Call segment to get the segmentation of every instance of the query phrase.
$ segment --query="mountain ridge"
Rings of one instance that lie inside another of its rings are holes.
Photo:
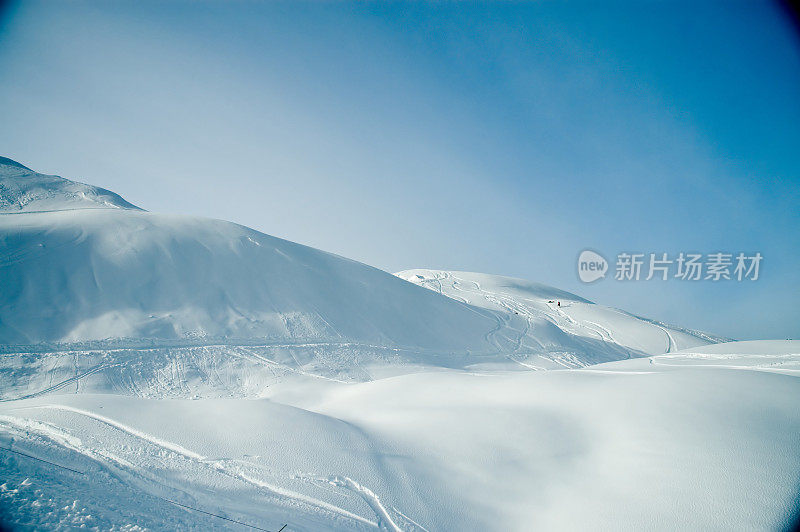
[[[81,209],[119,209],[142,210],[115,193],[106,189],[57,176],[38,173],[12,159],[0,156],[0,214],[11,214]]]
[[[236,353],[249,359],[246,379],[266,370],[258,365],[277,363],[283,369],[341,379],[369,380],[390,368],[406,373],[413,367],[546,369],[579,367],[711,343],[716,338],[692,335],[596,305],[574,294],[533,282],[485,274],[447,274],[417,269],[397,276],[350,259],[265,234],[232,222],[188,216],[153,213],[123,204],[106,208],[102,198],[75,195],[76,182],[44,175],[59,185],[48,189],[49,211],[14,211],[20,215],[0,216],[0,283],[9,288],[0,295],[0,345],[3,352],[27,353],[47,367],[47,353],[76,354],[63,358],[65,381],[88,370],[94,376],[81,379],[86,387],[93,379],[134,380],[145,374],[157,375],[178,360],[182,370],[216,380],[208,365],[232,365],[231,376],[246,371],[230,358]],[[25,189],[43,178],[33,170],[7,164],[0,167],[6,188]],[[156,376],[140,387],[160,386]],[[547,302],[555,298],[563,302],[563,308]],[[214,386],[232,390],[226,380]],[[136,366],[137,376],[127,375]]]

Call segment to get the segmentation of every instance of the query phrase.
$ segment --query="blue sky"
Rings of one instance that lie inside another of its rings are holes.
[[[148,210],[202,215],[235,221],[274,235],[335,252],[390,271],[418,267],[470,270],[527,278],[571,290],[596,301],[676,324],[739,338],[798,338],[800,327],[800,39],[778,6],[764,2],[468,3],[135,3],[19,3],[6,8],[0,27],[0,152],[37,170],[108,187]],[[576,279],[575,259],[584,247],[598,250],[611,260],[620,252],[762,252],[761,278],[755,282],[618,282],[608,279],[586,286]]]

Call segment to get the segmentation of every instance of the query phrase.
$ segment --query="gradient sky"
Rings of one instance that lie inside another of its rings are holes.
[[[0,24],[0,153],[44,173],[53,173],[108,188],[147,210],[222,218],[393,271],[416,267],[478,271],[526,278],[570,290],[595,301],[675,324],[741,339],[800,337],[800,40],[786,14],[774,3],[740,2],[495,3],[139,3],[23,2],[6,6]],[[582,248],[597,249],[612,261],[618,252],[762,252],[761,278],[755,282],[619,282],[608,278],[588,286],[577,281],[575,260]]]

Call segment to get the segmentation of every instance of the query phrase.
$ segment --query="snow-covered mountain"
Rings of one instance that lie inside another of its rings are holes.
[[[0,528],[126,530],[380,530],[633,530],[782,529],[790,525],[800,470],[800,385],[800,343],[791,341],[720,343],[718,338],[634,316],[557,289],[522,280],[476,273],[411,270],[396,275],[224,221],[149,213],[104,190],[53,176],[43,176],[7,159],[0,159],[0,516]]]
[[[497,322],[491,314],[430,293],[374,268],[344,258],[267,235],[236,224],[215,220],[156,214],[137,209],[114,194],[52,176],[44,176],[0,160],[3,179],[0,201],[3,205],[24,205],[23,213],[0,216],[0,278],[5,288],[0,298],[0,344],[66,343],[117,339],[186,341],[259,340],[273,342],[355,342],[447,351],[490,350],[483,336]],[[45,207],[48,212],[26,212],[34,206]],[[108,203],[116,208],[99,209]]]
[[[376,269],[331,254],[263,234],[229,222],[128,210],[80,210],[0,216],[0,274],[6,287],[0,308],[0,342],[10,344],[31,344],[41,342],[74,342],[123,338],[169,340],[244,340],[256,338],[277,342],[352,341],[445,350],[466,350],[486,343],[482,335],[496,323],[489,312],[478,312],[466,305],[432,294]]]
[[[7,158],[0,160],[0,204],[9,206],[0,218],[0,280],[5,288],[0,297],[0,342],[7,350],[72,351],[76,349],[161,347],[182,348],[236,344],[262,346],[259,356],[283,361],[299,370],[369,380],[373,366],[416,365],[467,368],[514,365],[520,368],[573,367],[660,352],[716,341],[708,336],[689,334],[592,305],[576,296],[515,281],[523,290],[508,292],[508,280],[489,276],[455,277],[433,272],[402,275],[403,279],[352,260],[276,238],[230,222],[145,212],[111,192],[57,177],[40,175]],[[131,360],[104,357],[99,366],[128,367]],[[573,306],[559,308],[545,300],[558,297]],[[442,279],[453,281],[438,290],[449,297],[423,288],[442,285]],[[590,308],[585,316],[576,314],[578,306]],[[221,360],[227,358],[226,349],[214,352]],[[87,363],[97,351],[80,358]],[[606,330],[612,325],[618,330],[614,336]],[[64,367],[67,374],[82,370]]]
[[[73,209],[100,209],[104,208],[121,209],[139,209],[113,192],[97,187],[73,181],[52,175],[39,174],[17,162],[5,157],[0,157],[0,213],[36,212],[41,211]]]

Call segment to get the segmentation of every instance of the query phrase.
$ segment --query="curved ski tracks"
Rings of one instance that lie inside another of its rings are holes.
[[[311,512],[341,519],[373,528],[395,532],[412,528],[425,529],[396,509],[394,518],[381,501],[380,497],[367,487],[345,475],[337,475],[324,479],[311,475],[300,475],[296,477],[315,483],[323,481],[332,486],[345,489],[358,495],[375,514],[376,521],[372,521],[345,509],[316,498],[281,487],[231,466],[229,460],[207,458],[178,444],[161,439],[101,415],[65,405],[49,404],[22,408],[59,410],[93,420],[136,440],[136,447],[144,447],[152,450],[149,454],[155,457],[164,453],[187,463],[187,467],[205,469],[207,475],[221,475],[235,482],[242,482],[270,495],[273,503],[287,499]],[[80,454],[126,478],[138,488],[169,503],[176,504],[170,497],[195,504],[212,505],[210,501],[199,501],[198,497],[203,498],[202,494],[185,491],[185,487],[165,485],[164,479],[145,472],[147,468],[135,467],[127,460],[104,449],[94,449],[84,444],[79,438],[52,424],[14,416],[0,415],[0,432],[7,432],[23,442],[33,434],[55,446]],[[407,526],[401,529],[395,521],[399,517]],[[248,466],[258,467],[257,464],[247,462]]]

